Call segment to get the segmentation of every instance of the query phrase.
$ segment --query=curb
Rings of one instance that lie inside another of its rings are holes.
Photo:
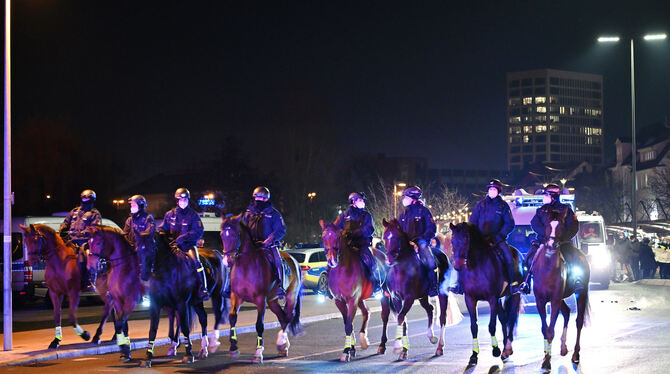
[[[634,283],[642,285],[661,286],[670,286],[670,279],[643,279],[636,282]]]
[[[27,359],[21,359],[0,365],[0,367],[17,366],[55,360],[93,355],[99,355],[112,353],[121,351],[116,344],[108,344],[88,348],[76,349],[66,351],[50,353]],[[302,318],[300,322],[304,325],[331,319],[341,318],[341,313],[337,312],[322,315],[318,315]],[[148,347],[148,339],[138,339],[131,342],[131,351]],[[255,325],[242,326],[237,328],[237,333],[242,334],[256,331]],[[170,344],[170,338],[155,339],[154,346],[160,346]],[[265,329],[271,329],[281,327],[279,322],[264,323]],[[201,340],[202,334],[190,334],[191,340]],[[220,337],[229,336],[230,330],[220,330]],[[381,307],[371,307],[370,313],[381,311]]]

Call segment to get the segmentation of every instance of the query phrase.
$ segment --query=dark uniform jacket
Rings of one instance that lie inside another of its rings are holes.
[[[508,204],[498,195],[494,200],[487,196],[476,205],[470,217],[469,222],[477,226],[482,234],[492,240],[494,244],[500,243],[506,239],[510,232],[514,229],[515,223]]]
[[[432,214],[429,209],[419,202],[415,202],[405,208],[404,212],[399,215],[398,220],[402,228],[409,236],[411,240],[417,244],[422,240],[428,243],[435,235],[437,229]]]
[[[372,236],[374,232],[374,226],[373,219],[369,212],[364,209],[360,209],[351,205],[347,210],[343,212],[339,215],[334,223],[334,225],[343,230],[346,226],[346,223],[350,221],[357,221],[362,222],[362,226],[353,233],[354,236],[366,238],[370,246],[372,242]]]
[[[256,242],[262,242],[268,239],[274,243],[279,242],[286,235],[286,226],[281,214],[270,202],[254,201],[249,205],[242,218],[243,222],[249,227],[252,235],[252,239]]]
[[[570,241],[577,233],[579,229],[579,224],[577,218],[569,205],[560,203],[559,201],[555,201],[549,204],[546,204],[536,210],[536,214],[531,221],[531,226],[537,235],[537,240],[541,243],[546,242],[546,230],[544,222],[545,222],[548,215],[554,210],[558,210],[561,215],[565,215],[565,228],[560,236],[555,239],[560,243]]]
[[[129,216],[125,222],[123,230],[124,237],[135,247],[136,246],[135,231],[141,234],[153,235],[155,229],[155,225],[153,215],[150,214],[143,210]]]
[[[98,225],[102,224],[102,220],[100,212],[96,208],[86,209],[86,210],[79,205],[70,211],[63,222],[60,226],[60,232],[69,232],[69,239],[75,242],[86,242],[89,238],[89,234],[84,230],[93,225]]]
[[[204,228],[201,220],[198,214],[188,206],[184,209],[176,207],[167,212],[159,228],[159,232],[168,233],[179,246],[182,250],[189,250],[196,246],[197,241],[201,238],[204,232]]]

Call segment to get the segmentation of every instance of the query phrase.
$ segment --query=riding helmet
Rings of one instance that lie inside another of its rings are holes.
[[[89,189],[85,189],[80,195],[80,197],[82,200],[83,201],[84,199],[96,201],[96,194],[93,190]]]
[[[134,195],[128,199],[128,204],[135,202],[138,206],[140,210],[143,210],[146,206],[147,203],[145,197],[144,197],[141,195]]]
[[[270,200],[270,191],[267,187],[261,186],[257,186],[253,191],[252,195],[254,198],[258,198],[258,197]]]
[[[496,179],[493,179],[489,181],[486,187],[487,190],[493,187],[497,189],[499,194],[502,193],[503,189],[503,184],[500,180]]]
[[[543,195],[544,194],[549,195],[554,199],[558,198],[560,196],[561,192],[561,188],[557,185],[553,183],[549,183],[544,189]]]
[[[182,187],[177,189],[174,196],[176,200],[182,199],[183,198],[190,199],[190,193],[188,189]]]
[[[366,195],[362,192],[353,192],[349,194],[348,201],[353,204],[357,199],[360,199],[367,200]]]
[[[418,200],[422,198],[422,190],[417,186],[412,186],[405,189],[402,194],[415,200]]]

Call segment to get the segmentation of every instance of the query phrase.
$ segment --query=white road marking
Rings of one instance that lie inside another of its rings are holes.
[[[100,359],[97,357],[85,357],[81,358],[74,359],[71,361],[82,361],[95,360]]]

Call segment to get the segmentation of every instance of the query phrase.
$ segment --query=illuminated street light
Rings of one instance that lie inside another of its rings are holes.
[[[394,183],[394,193],[393,191],[394,200],[393,198],[394,204],[394,218],[398,216],[397,211],[397,201],[396,197],[402,196],[402,191],[398,191],[398,187],[405,188],[407,183],[401,182],[397,183]]]
[[[49,194],[47,194],[46,197],[46,199],[51,199],[51,195]]]
[[[637,184],[637,180],[636,176],[637,170],[637,156],[635,110],[635,90],[634,67],[634,39],[630,37],[630,60],[631,82],[631,131],[632,135],[631,148],[632,146],[631,153],[632,174],[631,183],[631,211],[633,231],[633,237],[637,237],[637,198],[636,194]],[[652,41],[665,40],[667,36],[665,33],[660,33],[656,34],[647,34],[642,38],[646,41]],[[618,42],[620,37],[605,36],[607,37],[599,37],[597,42]]]
[[[565,185],[567,181],[567,179],[563,178],[564,179],[560,179],[561,184],[562,182],[562,187],[565,188]]]

